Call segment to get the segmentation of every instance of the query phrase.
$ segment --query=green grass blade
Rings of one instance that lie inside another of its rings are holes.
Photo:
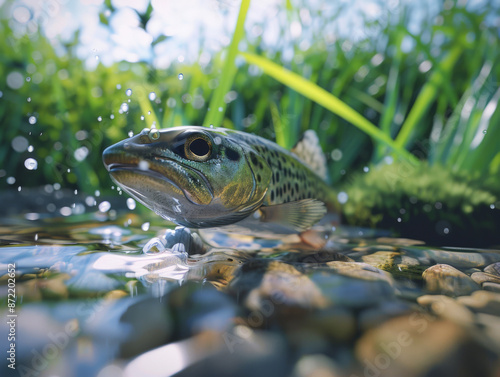
[[[395,141],[398,148],[404,148],[409,142],[409,138],[435,99],[439,90],[443,83],[446,76],[446,73],[451,71],[457,61],[463,50],[462,46],[458,45],[455,45],[444,59],[440,63],[428,81],[423,87],[418,96],[399,132]]]
[[[158,118],[154,109],[152,105],[152,101],[149,98],[149,93],[153,90],[149,91],[143,86],[141,86],[135,90],[137,93],[137,98],[142,112],[146,120],[145,126],[148,128],[152,128],[153,123],[157,128],[161,128],[163,126],[159,122]]]
[[[273,78],[306,97],[326,108],[332,112],[343,118],[367,134],[373,139],[377,141],[385,144],[392,149],[402,157],[417,162],[416,158],[403,148],[395,144],[393,140],[360,114],[340,100],[322,88],[313,83],[265,58],[253,54],[241,53],[248,63],[256,65]]]
[[[246,17],[250,4],[250,0],[242,0],[236,25],[232,40],[229,47],[218,86],[215,90],[209,104],[209,110],[203,122],[203,126],[207,127],[212,124],[215,125],[220,125],[222,122],[226,108],[226,104],[224,101],[224,97],[230,89],[233,83],[236,72],[235,59],[238,52],[238,46],[244,34],[244,25]],[[222,111],[219,110],[221,107]]]
[[[391,136],[391,128],[397,109],[399,89],[400,75],[399,76],[401,63],[403,57],[403,53],[401,46],[404,36],[403,32],[399,32],[396,36],[396,41],[394,44],[396,50],[392,64],[389,72],[383,109],[381,114],[380,125],[379,123],[380,129],[388,135]],[[376,160],[380,159],[384,153],[384,148],[380,143],[376,151]]]

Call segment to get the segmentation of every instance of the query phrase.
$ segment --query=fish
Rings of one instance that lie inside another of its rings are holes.
[[[307,131],[293,150],[289,151],[271,141],[256,135],[230,129],[193,126],[182,126],[162,129],[145,128],[138,134],[106,148],[103,154],[103,162],[113,181],[131,196],[163,218],[179,225],[195,229],[222,227],[239,224],[255,229],[274,229],[282,233],[299,233],[308,229],[324,217],[327,212],[339,213],[340,208],[335,191],[326,183],[326,161],[319,146],[318,138],[313,131]]]

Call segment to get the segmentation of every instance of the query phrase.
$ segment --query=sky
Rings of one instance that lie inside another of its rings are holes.
[[[29,35],[39,27],[56,46],[72,37],[75,30],[80,29],[80,42],[77,48],[77,55],[86,62],[87,67],[94,68],[99,62],[108,65],[121,60],[132,62],[144,60],[150,62],[158,68],[166,68],[175,60],[188,63],[196,59],[209,59],[209,54],[220,50],[229,44],[238,13],[240,1],[234,0],[152,0],[153,14],[144,31],[140,26],[136,11],[143,13],[148,5],[148,0],[111,0],[116,12],[105,12],[104,0],[11,0],[11,26],[20,36]],[[335,1],[313,0],[291,0],[292,5],[300,12],[290,19],[285,10],[285,0],[252,0],[245,24],[248,38],[262,38],[262,48],[281,48],[280,24],[289,27],[287,38],[300,40],[302,49],[307,50],[311,32],[317,32],[327,40],[348,36],[354,43],[365,35],[363,18],[375,19],[386,13],[396,11],[401,0],[339,0]],[[425,16],[425,12],[437,12],[436,0],[420,0],[412,13],[412,21],[409,26],[411,32],[417,33],[420,19]],[[325,29],[315,30],[317,11],[323,17],[335,14],[340,6],[345,7],[340,17]],[[152,47],[151,42],[162,34],[170,38]],[[103,26],[98,19],[101,12],[108,18],[110,27]],[[200,46],[208,55],[199,56]],[[480,3],[482,0],[471,0],[467,4]],[[10,0],[0,0],[1,5]]]

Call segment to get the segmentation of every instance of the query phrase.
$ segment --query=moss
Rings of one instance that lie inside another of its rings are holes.
[[[390,229],[400,236],[416,238],[435,244],[481,246],[500,244],[500,233],[498,229],[500,222],[500,187],[494,184],[493,177],[482,179],[451,171],[439,165],[430,166],[424,163],[418,166],[403,162],[372,168],[369,173],[356,175],[344,189],[350,197],[343,209],[344,222],[351,225]]]

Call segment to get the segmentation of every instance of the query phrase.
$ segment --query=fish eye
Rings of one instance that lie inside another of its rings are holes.
[[[192,136],[188,138],[184,146],[184,151],[187,158],[194,161],[203,162],[210,158],[212,150],[212,143],[210,139],[206,136],[202,134],[198,134]]]
[[[149,139],[152,141],[158,140],[160,136],[160,132],[156,129],[154,128],[150,130],[148,134]]]

